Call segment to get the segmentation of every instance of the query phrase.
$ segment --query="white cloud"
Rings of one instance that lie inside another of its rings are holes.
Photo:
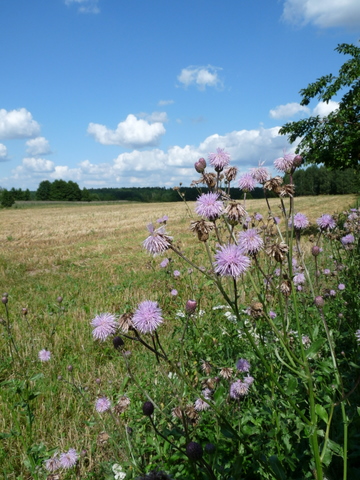
[[[150,114],[149,114],[142,112],[136,116],[145,120],[150,123],[158,122],[162,123],[166,123],[168,121],[168,117],[166,112],[159,112],[156,111]]]
[[[149,123],[147,120],[139,119],[134,115],[129,113],[125,121],[119,123],[116,130],[112,130],[101,124],[90,123],[87,130],[89,134],[93,136],[96,141],[105,145],[117,145],[134,149],[149,146],[154,146],[158,144],[162,136],[166,130],[161,122]]]
[[[7,147],[4,145],[0,143],[0,162],[6,161],[8,160],[8,156]]]
[[[222,82],[218,76],[218,72],[223,69],[216,67],[210,66],[189,66],[183,69],[180,74],[177,78],[180,83],[184,86],[187,87],[191,85],[196,85],[200,90],[204,90],[207,87],[222,87]]]
[[[44,159],[31,157],[27,157],[23,159],[22,163],[22,167],[29,171],[35,172],[36,173],[51,172],[54,170],[55,166],[54,162]]]
[[[323,117],[327,116],[332,112],[338,108],[339,106],[338,102],[337,102],[330,100],[328,103],[324,102],[319,102],[313,110],[313,115]]]
[[[292,117],[293,116],[300,112],[307,113],[311,112],[310,111],[308,107],[300,105],[299,103],[293,102],[294,103],[289,103],[285,105],[280,105],[276,107],[269,112],[270,117],[275,119]]]
[[[300,25],[304,25],[311,23],[321,28],[338,27],[347,27],[351,29],[360,28],[360,4],[359,0],[285,0],[282,18],[287,22]]]
[[[8,111],[4,109],[0,109],[0,138],[4,139],[27,138],[31,137],[36,136],[40,133],[40,127],[38,123],[33,119],[31,113],[24,108],[21,108],[16,110]]]
[[[26,150],[28,155],[33,156],[46,155],[52,153],[49,144],[48,140],[45,139],[45,137],[37,137],[33,139],[31,139],[26,142],[27,150]]]
[[[65,4],[68,5],[77,4],[78,6],[78,11],[81,13],[89,13],[96,14],[100,13],[100,10],[98,6],[98,0],[65,0]]]
[[[160,100],[158,103],[159,106],[163,106],[170,105],[175,103],[174,100]]]

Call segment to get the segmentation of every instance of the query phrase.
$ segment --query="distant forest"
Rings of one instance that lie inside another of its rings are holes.
[[[154,202],[173,202],[180,201],[184,198],[189,201],[195,201],[201,191],[206,192],[206,188],[186,187],[182,186],[173,188],[157,187],[141,187],[103,188],[81,189],[77,183],[72,181],[56,180],[52,182],[46,180],[41,182],[36,192],[13,188],[8,191],[0,188],[0,197],[6,197],[7,203],[19,200],[25,201],[30,200],[57,201],[132,201],[149,203]],[[293,176],[296,196],[323,195],[355,194],[360,192],[360,173],[353,169],[339,170],[330,170],[322,166],[313,165],[296,171]],[[259,187],[247,194],[247,198],[264,198],[263,188]],[[230,188],[232,199],[240,199],[244,195],[239,188]],[[284,182],[289,184],[289,178],[285,175]]]

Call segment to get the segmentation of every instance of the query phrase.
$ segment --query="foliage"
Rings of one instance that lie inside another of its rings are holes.
[[[294,122],[286,123],[280,130],[280,134],[287,135],[291,144],[300,138],[296,151],[304,156],[307,162],[321,164],[334,169],[351,168],[358,169],[360,157],[360,48],[351,44],[339,44],[335,50],[339,53],[352,56],[341,67],[337,76],[331,74],[323,76],[300,91],[302,98],[300,104],[305,106],[309,104],[311,99],[316,98],[327,103],[338,94],[343,93],[338,108],[326,117],[314,116]]]
[[[47,180],[41,182],[36,192],[36,199],[43,201],[91,201],[91,197],[87,189],[81,190],[79,186],[76,182],[70,181],[67,182],[61,179],[51,182]]]
[[[5,189],[3,189],[1,193],[1,201],[0,203],[2,207],[6,208],[10,208],[15,202],[15,200],[12,192]]]

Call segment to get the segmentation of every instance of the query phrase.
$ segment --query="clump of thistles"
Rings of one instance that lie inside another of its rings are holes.
[[[162,312],[157,302],[148,300],[140,303],[132,318],[132,321],[135,328],[142,333],[151,333],[156,330],[159,325],[163,322],[162,316]]]
[[[243,252],[239,246],[232,244],[229,245],[221,246],[219,250],[218,249],[215,255],[214,271],[222,276],[231,276],[236,278],[243,274],[247,270],[250,265],[251,261],[247,256],[243,255]]]
[[[151,223],[146,226],[150,234],[143,242],[143,247],[150,253],[155,256],[163,253],[170,248],[172,241],[172,237],[166,234],[165,228],[166,227],[162,226],[157,229],[155,229],[152,223]]]
[[[116,318],[113,314],[109,313],[103,313],[96,316],[91,322],[91,324],[94,328],[92,333],[95,340],[105,341],[110,335],[112,335],[116,332],[118,325]]]

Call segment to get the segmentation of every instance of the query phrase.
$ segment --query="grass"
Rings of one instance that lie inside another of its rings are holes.
[[[106,428],[95,414],[93,406],[97,396],[107,394],[114,397],[124,394],[131,383],[114,350],[94,343],[89,322],[98,313],[106,311],[120,313],[131,310],[138,302],[147,299],[161,300],[166,309],[182,308],[185,301],[202,291],[203,285],[189,285],[183,278],[188,270],[183,265],[173,262],[172,269],[178,268],[183,276],[177,280],[165,275],[158,267],[159,259],[152,260],[140,246],[146,235],[146,224],[166,214],[169,218],[168,230],[182,249],[190,249],[192,235],[188,230],[194,205],[189,203],[189,209],[182,203],[151,204],[117,203],[112,205],[66,204],[4,210],[0,211],[0,284],[3,292],[8,292],[10,319],[19,350],[11,365],[4,337],[0,338],[0,381],[23,380],[25,386],[11,389],[9,385],[0,394],[0,431],[3,435],[0,450],[0,472],[8,479],[30,479],[26,463],[25,447],[21,442],[29,437],[28,417],[23,407],[26,391],[37,394],[29,402],[34,414],[34,422],[30,446],[44,444],[47,449],[57,447],[63,451],[70,447],[86,451],[76,473],[69,473],[66,478],[101,478],[97,467],[114,452],[97,437]],[[356,197],[352,195],[341,196],[301,197],[296,200],[296,210],[307,215],[312,222],[323,213],[339,212],[354,204]],[[143,351],[135,346],[133,350],[133,360],[138,366],[138,374],[146,376],[147,366]],[[265,213],[265,201],[249,200],[246,205],[249,212]],[[43,364],[38,361],[37,352],[44,347],[52,351],[54,360]],[[168,292],[175,287],[182,291],[181,296],[172,299]],[[278,214],[278,199],[271,199],[273,213]],[[202,256],[197,243],[190,253],[195,256]],[[207,301],[205,293],[201,301],[205,307]],[[63,303],[56,302],[58,295],[63,297]],[[118,457],[118,462],[123,452],[119,446]],[[5,307],[0,314],[5,320]],[[22,313],[22,308],[27,308],[27,316]],[[29,381],[40,372],[40,377]]]

